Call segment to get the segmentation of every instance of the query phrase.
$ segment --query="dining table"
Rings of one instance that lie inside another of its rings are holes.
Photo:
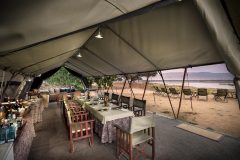
[[[131,117],[135,116],[133,112],[126,109],[120,108],[117,105],[109,103],[108,106],[105,106],[105,105],[101,103],[97,103],[85,102],[84,105],[85,110],[87,110],[95,120],[94,130],[101,139],[101,143],[112,143],[116,138],[116,130],[114,126],[116,124],[124,128],[128,128],[129,127],[129,123],[130,117]]]

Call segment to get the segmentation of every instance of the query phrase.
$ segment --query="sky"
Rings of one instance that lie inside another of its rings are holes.
[[[225,64],[217,64],[215,65],[211,65],[198,67],[188,68],[187,72],[188,71],[189,72],[204,72],[219,73],[229,73],[229,71],[227,69]],[[164,71],[164,73],[175,72],[182,72],[185,70],[183,69],[176,69],[172,70]]]

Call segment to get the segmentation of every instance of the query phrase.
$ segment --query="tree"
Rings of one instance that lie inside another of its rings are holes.
[[[68,86],[73,86],[77,89],[81,91],[83,91],[84,87],[82,86],[84,86],[80,78],[74,76],[68,72],[65,68],[64,69],[63,67],[59,69],[58,72],[57,72],[52,76],[46,80],[49,84],[59,85]]]
[[[113,83],[116,79],[117,78],[116,75],[112,75],[114,76],[104,76],[102,80],[102,87],[103,85],[104,89],[108,89],[107,90],[113,86]]]

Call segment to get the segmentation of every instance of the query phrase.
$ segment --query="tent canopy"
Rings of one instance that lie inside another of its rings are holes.
[[[195,66],[225,62],[230,71],[237,77],[240,78],[240,50],[239,39],[240,27],[238,18],[240,14],[237,8],[239,1],[215,0],[184,0],[180,1],[176,0],[134,0],[130,2],[126,0],[117,1],[113,0],[98,1],[96,0],[72,0],[68,1],[62,0],[54,0],[50,1],[44,0],[38,1],[24,0],[22,1],[12,0],[2,2],[0,8],[0,69],[16,73],[35,76],[53,69],[63,66],[84,76],[96,76],[133,73],[184,67]],[[104,37],[103,39],[97,39],[93,36],[100,30]],[[81,52],[83,58],[77,58],[76,53]]]

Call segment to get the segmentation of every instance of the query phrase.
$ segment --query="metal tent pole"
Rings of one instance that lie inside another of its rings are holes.
[[[192,94],[190,97],[191,107],[192,111],[193,111],[192,98]],[[186,74],[188,83],[188,89],[189,87],[189,79],[187,71],[186,70]]]
[[[175,120],[176,118],[176,117],[172,104],[168,91],[167,93],[168,99],[173,113]],[[165,80],[164,79],[161,71],[158,71],[158,72],[160,75],[162,79],[164,86],[167,92],[167,86],[166,88]]]
[[[134,98],[135,98],[135,97],[132,87],[132,78],[129,83],[129,80],[128,83],[132,94]]]
[[[126,76],[125,79],[122,90],[121,91],[120,98],[122,96],[125,86],[127,80]]]
[[[240,81],[239,83],[240,79],[236,77],[235,77],[233,81],[235,86],[236,93],[236,97],[238,101],[239,109],[240,111]]]
[[[147,75],[147,79],[145,85],[143,94],[142,99],[143,101],[145,94],[146,90],[149,78],[149,72]]]
[[[184,71],[183,79],[182,84],[180,95],[179,108],[178,106],[177,118],[178,118],[181,106],[182,99],[182,95],[185,81],[185,77],[187,72],[187,68],[185,68]]]
[[[3,85],[5,78],[5,72],[4,70],[2,74],[1,87],[1,98],[3,94]]]

